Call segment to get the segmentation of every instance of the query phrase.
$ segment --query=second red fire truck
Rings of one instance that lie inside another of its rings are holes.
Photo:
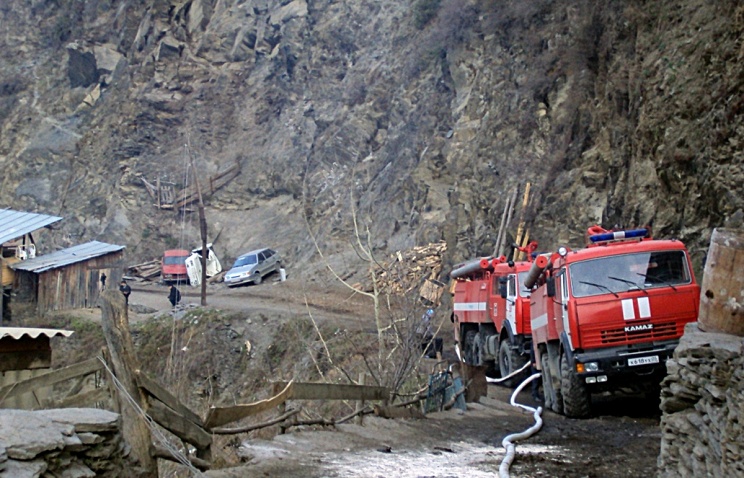
[[[530,290],[524,286],[524,280],[532,265],[531,258],[538,245],[533,242],[520,250],[527,255],[527,261],[507,261],[505,257],[485,257],[457,265],[449,275],[455,280],[452,320],[454,324],[455,338],[461,360],[469,365],[484,366],[503,377],[520,368],[528,361],[531,344],[530,325]]]

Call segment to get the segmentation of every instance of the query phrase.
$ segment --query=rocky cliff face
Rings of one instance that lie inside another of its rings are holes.
[[[191,248],[199,242],[197,214],[156,209],[143,181],[173,182],[177,188],[193,184],[192,162],[201,181],[238,162],[241,174],[206,200],[210,239],[226,263],[248,248],[266,244],[278,248],[293,263],[310,271],[317,258],[312,236],[336,265],[354,265],[352,212],[379,254],[445,238],[451,261],[492,253],[506,199],[529,183],[533,194],[523,217],[530,232],[546,250],[562,243],[580,247],[585,229],[592,224],[635,226],[652,222],[657,237],[679,237],[688,243],[699,268],[712,230],[744,205],[742,96],[744,7],[737,1],[670,0],[621,2],[551,1],[360,0],[355,2],[290,0],[95,0],[70,2],[9,0],[0,5],[0,18],[5,30],[0,51],[0,206],[65,216],[63,231],[42,237],[49,248],[91,239],[126,244],[132,259],[156,257],[163,248],[182,244]],[[518,207],[508,230],[516,230]]]

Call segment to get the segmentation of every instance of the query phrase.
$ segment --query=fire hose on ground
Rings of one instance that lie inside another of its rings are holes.
[[[535,373],[523,381],[514,391],[510,401],[511,405],[533,413],[535,424],[531,427],[521,432],[508,435],[502,441],[502,446],[506,449],[506,454],[500,466],[499,473],[499,478],[510,478],[509,469],[514,459],[516,452],[513,441],[517,441],[526,439],[538,432],[542,426],[542,420],[541,415],[542,411],[542,407],[533,408],[525,405],[516,403],[516,397],[524,387],[541,376],[539,373]]]
[[[510,478],[509,469],[514,459],[516,453],[516,449],[513,441],[517,441],[526,439],[538,432],[542,426],[542,420],[541,415],[543,410],[542,407],[533,408],[525,405],[516,403],[516,397],[524,388],[533,381],[541,377],[541,373],[535,373],[524,380],[513,392],[510,401],[511,405],[522,409],[533,414],[536,423],[531,427],[521,432],[508,435],[502,441],[502,445],[505,449],[506,453],[499,470],[499,478]],[[528,362],[521,367],[506,376],[497,379],[486,377],[487,382],[492,383],[500,383],[513,377],[519,374],[528,368],[531,364]],[[459,346],[456,346],[457,357],[461,357],[460,353]]]

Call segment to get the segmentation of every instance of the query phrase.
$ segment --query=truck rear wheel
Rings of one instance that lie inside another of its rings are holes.
[[[499,349],[499,358],[498,363],[501,377],[505,377],[516,370],[522,367],[526,361],[519,354],[516,350],[512,348],[508,338],[506,338],[500,342]],[[514,387],[519,383],[524,374],[519,374],[501,383],[509,387]]]
[[[464,362],[470,365],[478,365],[479,357],[476,348],[476,338],[477,332],[474,330],[468,330],[465,334],[463,344],[463,348],[462,353]]]
[[[553,382],[553,377],[550,371],[549,357],[546,351],[541,354],[542,381],[543,385],[545,402],[545,408],[550,409],[556,413],[563,414],[563,398],[561,392],[554,387]]]
[[[560,362],[561,366],[561,391],[563,398],[563,410],[566,416],[576,418],[581,418],[589,416],[591,409],[591,397],[587,387],[575,371],[571,369],[567,357],[563,355]]]

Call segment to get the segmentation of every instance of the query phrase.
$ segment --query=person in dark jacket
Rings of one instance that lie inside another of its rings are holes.
[[[181,299],[181,294],[179,290],[173,285],[171,285],[170,292],[168,298],[174,308],[179,303]]]
[[[124,279],[120,283],[119,289],[124,296],[125,300],[128,304],[128,297],[130,296],[131,292],[131,288]]]

